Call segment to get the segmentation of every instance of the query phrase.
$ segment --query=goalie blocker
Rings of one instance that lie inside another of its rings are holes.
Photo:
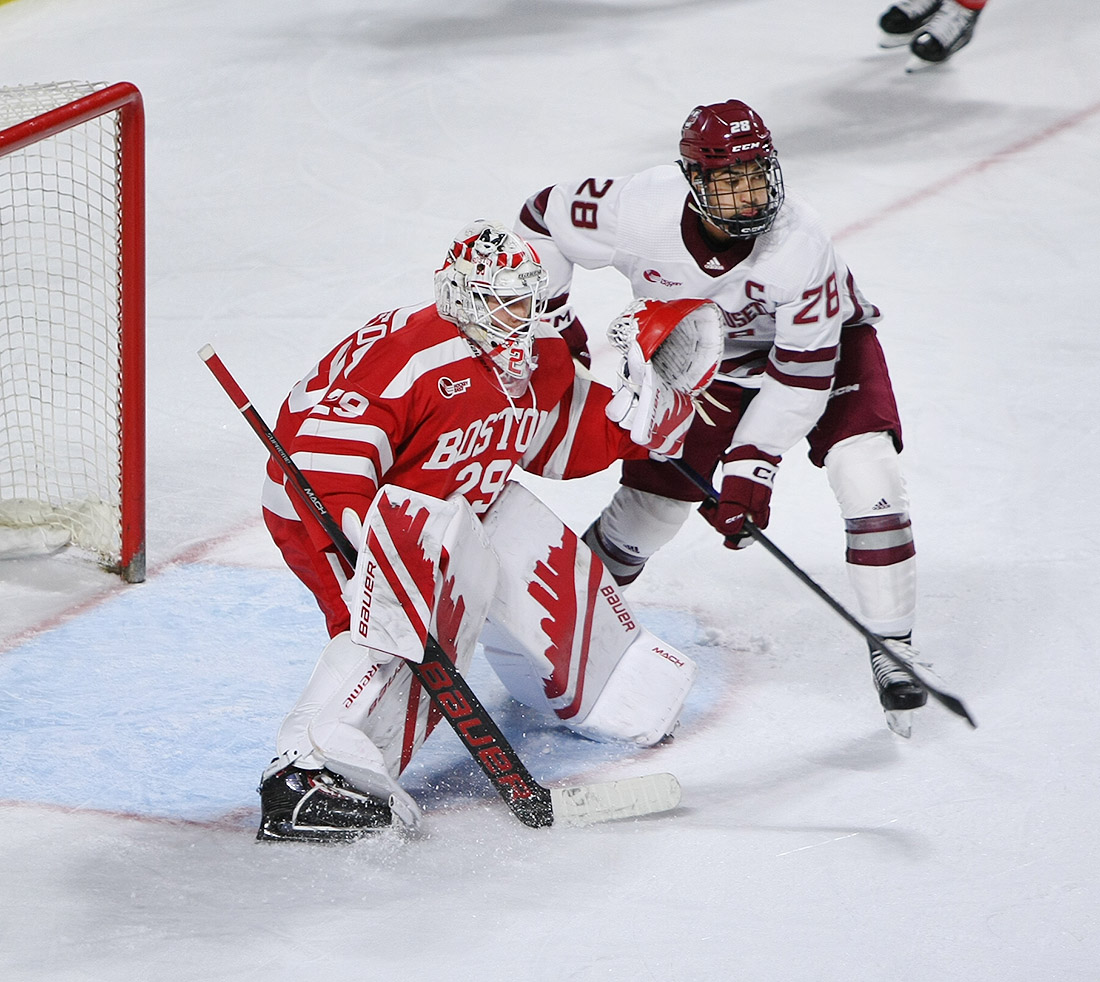
[[[539,499],[518,484],[510,483],[480,523],[464,499],[442,500],[389,485],[379,490],[362,526],[349,510],[344,529],[359,547],[359,560],[347,593],[352,629],[334,637],[325,649],[302,696],[279,730],[279,755],[263,776],[260,838],[343,840],[390,822],[384,806],[403,825],[416,826],[420,808],[397,781],[440,718],[406,662],[421,662],[428,634],[435,636],[461,672],[467,671],[480,636],[488,660],[510,693],[524,704],[551,713],[569,727],[593,739],[626,741],[647,747],[673,731],[696,673],[694,662],[641,627],[608,572],[579,539]]]

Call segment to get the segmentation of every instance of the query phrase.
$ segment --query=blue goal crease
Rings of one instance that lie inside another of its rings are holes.
[[[275,730],[304,687],[326,638],[320,613],[308,592],[284,570],[256,570],[201,563],[174,566],[135,591],[122,591],[79,616],[10,650],[0,664],[0,731],[11,766],[0,799],[189,821],[210,821],[259,807],[255,790],[260,773],[272,756]],[[538,780],[551,782],[636,755],[638,747],[591,742],[511,700],[479,653],[469,673],[470,682]],[[457,740],[441,723],[402,778],[411,793],[426,801],[495,794]],[[689,612],[645,608],[638,616],[654,634],[700,661],[698,623]],[[714,701],[713,691],[697,682],[682,718],[686,728]]]

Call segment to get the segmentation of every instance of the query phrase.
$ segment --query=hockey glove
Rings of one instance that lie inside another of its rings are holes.
[[[722,469],[723,477],[719,503],[704,504],[700,509],[701,514],[724,536],[726,548],[743,549],[754,541],[744,529],[746,518],[762,529],[766,528],[770,518],[770,501],[774,480],[781,458],[767,453],[752,445],[734,447],[724,455]]]

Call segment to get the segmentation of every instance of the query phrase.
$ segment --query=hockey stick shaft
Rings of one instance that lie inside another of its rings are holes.
[[[429,633],[423,663],[406,662],[414,674],[468,751],[513,812],[524,824],[534,828],[552,825],[555,818],[551,791],[535,781],[516,752],[437,640]],[[211,372],[268,450],[287,478],[287,485],[307,506],[330,538],[341,558],[354,570],[358,552],[275,435],[267,426],[244,392],[209,344],[198,352]]]
[[[907,674],[947,709],[966,720],[972,728],[977,725],[961,700],[928,682],[909,664],[892,652],[886,643],[886,639],[868,628],[801,568],[754,523],[746,518],[744,525],[745,531],[796,576],[851,626],[857,630],[868,642],[874,651],[881,653],[892,663]],[[718,503],[720,495],[707,479],[683,462],[674,459],[670,461],[713,502]]]

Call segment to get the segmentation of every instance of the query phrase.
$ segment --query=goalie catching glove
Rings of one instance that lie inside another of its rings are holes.
[[[695,400],[713,379],[723,352],[723,322],[718,306],[708,301],[691,299],[668,301],[640,299],[634,301],[609,325],[608,340],[622,355],[618,386],[606,409],[607,417],[628,431],[633,441],[660,458],[678,457],[695,412]]]

